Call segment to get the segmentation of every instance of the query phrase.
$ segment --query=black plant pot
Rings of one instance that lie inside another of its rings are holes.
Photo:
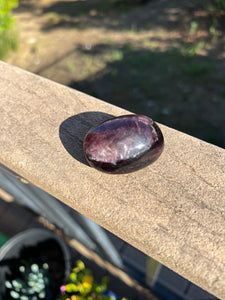
[[[68,248],[62,239],[52,232],[46,229],[30,229],[18,234],[13,237],[0,248],[0,300],[7,300],[12,299],[8,291],[5,286],[5,280],[11,280],[15,276],[17,271],[23,260],[40,265],[47,262],[49,266],[49,271],[53,277],[54,287],[52,290],[52,300],[58,299],[60,287],[68,278],[70,273],[70,253]]]

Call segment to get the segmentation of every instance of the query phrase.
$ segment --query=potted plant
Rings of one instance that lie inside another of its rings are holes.
[[[60,289],[62,294],[60,300],[116,300],[120,299],[112,292],[107,290],[108,281],[108,277],[103,277],[100,284],[95,281],[93,276],[91,270],[87,269],[82,261],[78,260],[75,266],[72,270],[70,274],[68,282],[66,284],[62,285]],[[124,297],[122,300],[126,300]]]
[[[20,299],[24,300],[33,299],[46,299],[44,300],[52,299],[53,295],[52,291],[54,287],[54,279],[49,271],[49,267],[47,263],[44,263],[40,268],[37,264],[27,265],[21,265],[19,268],[19,274],[17,278],[13,278],[10,280],[5,281],[5,285],[9,292],[9,295],[14,299]]]
[[[5,243],[0,250],[0,300],[9,300],[13,299],[30,300],[37,300],[41,299],[50,300],[55,300],[59,296],[60,288],[63,282],[69,278],[70,270],[70,252],[65,242],[52,232],[46,229],[30,229],[18,234]]]

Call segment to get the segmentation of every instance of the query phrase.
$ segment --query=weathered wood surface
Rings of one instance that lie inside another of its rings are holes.
[[[101,173],[85,164],[82,148],[82,142],[85,134],[89,128],[110,115],[118,116],[127,113],[127,111],[58,84],[0,62],[0,162],[75,209],[98,223],[129,243],[220,298],[225,300],[225,150],[164,126],[160,125],[165,138],[165,149],[158,161],[146,168],[134,173],[122,175],[112,175]]]

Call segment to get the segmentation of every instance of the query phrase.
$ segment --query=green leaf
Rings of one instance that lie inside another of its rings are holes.
[[[31,267],[31,271],[34,273],[38,273],[39,272],[39,268],[37,264],[32,264]]]
[[[5,284],[6,287],[10,289],[12,288],[12,285],[10,281],[6,281]]]
[[[48,270],[49,269],[49,265],[46,263],[44,263],[42,267],[44,268],[42,269]]]
[[[70,274],[70,280],[74,283],[78,282],[77,281],[77,274],[73,272]]]
[[[10,293],[11,297],[15,299],[19,299],[20,295],[20,294],[12,290],[11,292],[10,290]]]
[[[20,272],[23,273],[25,272],[25,266],[20,266],[19,269]]]
[[[66,285],[66,292],[70,293],[75,292],[77,292],[78,288],[77,285],[74,284],[74,283],[70,283]]]
[[[29,297],[24,295],[23,295],[19,298],[22,300],[29,300]]]

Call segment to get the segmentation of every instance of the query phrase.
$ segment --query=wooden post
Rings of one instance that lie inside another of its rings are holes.
[[[105,119],[110,115],[116,116],[126,114],[127,111],[61,85],[0,62],[0,162],[81,213],[85,215],[142,251],[221,299],[225,299],[225,150],[159,124],[165,137],[165,146],[163,154],[155,163],[146,168],[131,174],[119,175],[112,175],[101,173],[87,165],[83,156],[82,143],[85,134],[90,127]]]

